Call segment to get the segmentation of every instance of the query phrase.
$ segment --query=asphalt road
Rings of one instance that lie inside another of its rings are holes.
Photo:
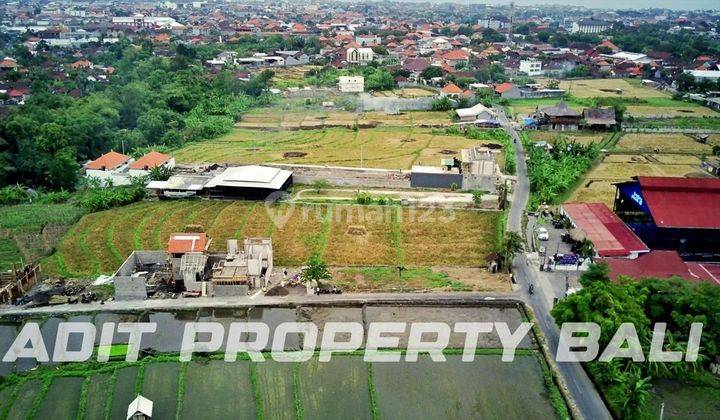
[[[553,300],[552,286],[535,274],[527,265],[526,256],[523,254],[516,257],[513,263],[513,272],[516,280],[520,287],[522,297],[533,309],[537,318],[537,322],[544,334],[552,355],[556,355],[559,339],[559,329],[550,313]],[[556,363],[559,373],[562,377],[582,417],[586,419],[608,419],[612,418],[598,392],[582,367],[580,363]],[[516,150],[516,170],[517,180],[509,213],[506,230],[510,231],[521,232],[522,216],[529,201],[529,181],[526,162],[526,155],[519,135],[505,114],[503,108],[495,107],[500,122],[515,142]],[[530,284],[534,284],[535,294],[529,294],[528,289]]]
[[[516,171],[517,181],[513,193],[513,198],[508,216],[507,227],[507,231],[521,232],[522,216],[527,205],[529,197],[529,182],[526,162],[525,160],[526,156],[519,133],[513,127],[501,107],[496,107],[495,110],[498,115],[498,119],[503,126],[515,142],[516,156]]]

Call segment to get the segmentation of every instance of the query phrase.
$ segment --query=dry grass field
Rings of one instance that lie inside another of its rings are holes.
[[[403,88],[392,91],[373,92],[373,96],[382,97],[390,97],[397,96],[401,98],[413,98],[434,96],[435,92],[427,89],[417,88]]]
[[[528,131],[528,137],[533,141],[545,141],[549,143],[554,144],[560,139],[570,142],[575,142],[584,145],[588,145],[592,143],[599,144],[609,136],[608,134],[589,132],[584,132],[564,133],[552,131]]]
[[[718,112],[706,107],[696,104],[675,101],[675,105],[671,106],[659,106],[651,104],[633,105],[628,105],[626,115],[630,116],[643,117],[668,118],[677,117],[692,117],[719,116]]]
[[[612,96],[613,97],[623,97],[654,98],[652,97],[663,98],[670,96],[663,92],[647,87],[640,86],[639,84],[631,83],[623,79],[584,79],[582,80],[566,80],[560,81],[560,88],[567,90],[569,94],[579,98],[602,97]],[[614,89],[622,89],[622,94],[615,93]]]
[[[320,130],[286,131],[258,131],[238,129],[227,135],[218,139],[189,144],[173,153],[179,163],[213,162],[237,164],[271,163],[322,164],[333,166],[342,166],[397,169],[408,169],[414,164],[439,164],[440,159],[459,155],[461,149],[476,146],[483,143],[494,143],[490,140],[473,140],[460,136],[436,135],[431,130],[409,127],[384,127],[356,131],[340,128]]]
[[[703,153],[711,153],[712,147],[707,144],[703,144],[684,134],[661,134],[634,133],[630,134],[625,134],[616,145],[615,150],[619,152],[636,153],[683,154],[688,154],[699,155]]]
[[[484,255],[495,250],[500,212],[458,210],[452,211],[410,210],[392,206],[309,205],[289,206],[284,204],[267,207],[263,202],[231,201],[180,200],[176,201],[146,202],[86,215],[63,237],[54,254],[43,262],[45,273],[70,277],[93,278],[99,274],[112,274],[133,249],[164,249],[170,234],[186,231],[187,225],[200,225],[212,239],[211,251],[225,251],[227,239],[260,236],[272,236],[276,265],[300,266],[311,254],[319,254],[332,266],[393,266],[404,264],[410,266],[484,266]]]

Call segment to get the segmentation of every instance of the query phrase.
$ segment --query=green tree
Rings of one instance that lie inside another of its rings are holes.
[[[319,194],[320,194],[322,190],[326,189],[330,187],[330,183],[328,181],[321,179],[319,179],[312,182],[312,187],[318,195]]]
[[[442,77],[442,69],[438,66],[430,66],[426,68],[421,72],[420,77],[425,80],[428,80],[433,78]]]
[[[502,253],[506,269],[509,271],[512,261],[517,254],[523,251],[524,247],[524,240],[518,232],[508,231],[505,236]]]
[[[306,263],[306,267],[302,270],[300,277],[302,282],[306,283],[315,281],[319,286],[322,281],[331,279],[332,276],[328,269],[326,264],[319,256],[313,255],[308,260]]]

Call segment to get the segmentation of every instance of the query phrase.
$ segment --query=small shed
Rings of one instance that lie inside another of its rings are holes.
[[[153,406],[153,402],[146,398],[141,395],[139,395],[129,404],[127,413],[126,420],[148,420],[152,418]]]

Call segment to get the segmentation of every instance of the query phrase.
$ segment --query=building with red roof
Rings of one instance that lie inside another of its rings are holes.
[[[617,215],[652,249],[677,250],[685,260],[709,260],[720,261],[720,179],[714,178],[647,177],[639,176],[630,181],[616,184],[617,190],[614,208]]]
[[[502,98],[509,99],[517,99],[521,97],[521,93],[518,87],[511,83],[507,82],[495,86],[495,93]]]
[[[463,90],[453,83],[450,83],[442,88],[441,91],[441,96],[456,97],[462,94]]]
[[[129,165],[129,176],[142,176],[148,174],[150,170],[156,167],[166,167],[173,168],[175,164],[174,158],[170,155],[161,153],[156,151],[152,151]]]
[[[167,252],[174,255],[195,252],[206,252],[206,245],[208,245],[207,236],[205,233],[174,233],[169,238],[167,246]]]
[[[603,203],[566,203],[561,206],[560,213],[566,216],[575,228],[582,230],[588,240],[592,242],[597,256],[604,257],[638,258],[642,254],[651,251],[624,222]]]
[[[598,262],[605,262],[609,266],[611,279],[616,280],[620,277],[628,277],[638,279],[651,277],[660,279],[679,278],[690,281],[706,281],[720,286],[720,264],[710,264],[691,262],[685,262],[676,251],[660,250],[653,250],[634,259],[601,258]]]
[[[128,156],[114,151],[110,151],[96,159],[85,164],[84,168],[87,170],[108,171],[114,170],[128,162],[131,158]]]

